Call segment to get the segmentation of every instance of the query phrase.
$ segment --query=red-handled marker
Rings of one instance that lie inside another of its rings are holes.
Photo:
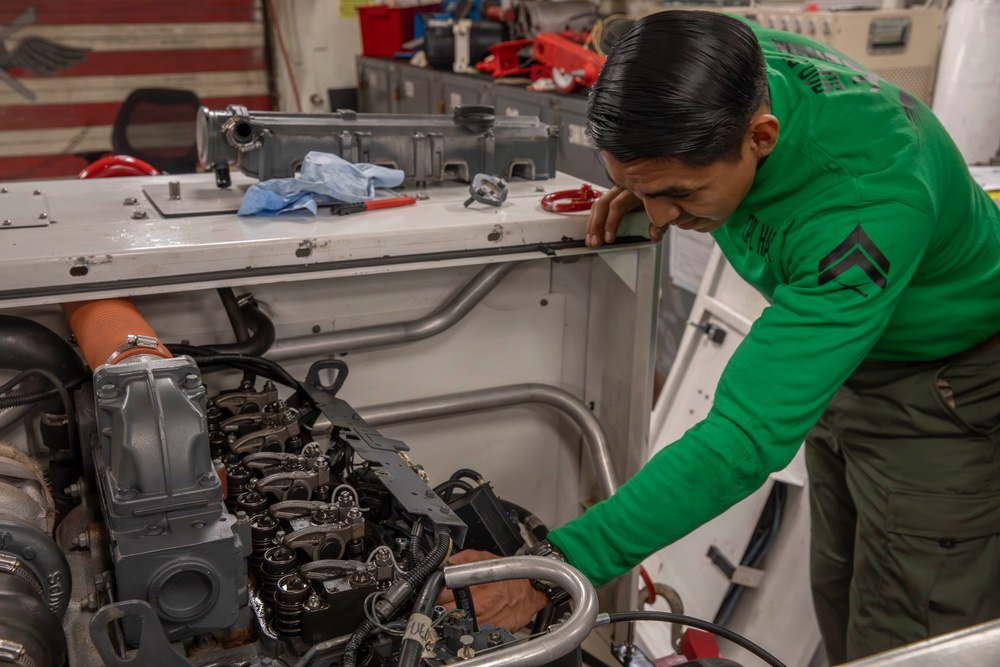
[[[377,199],[362,202],[345,204],[336,204],[331,207],[331,214],[336,215],[345,215],[367,211],[416,204],[416,198],[411,196]]]

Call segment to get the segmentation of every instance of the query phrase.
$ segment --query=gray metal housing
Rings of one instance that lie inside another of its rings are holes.
[[[496,118],[491,107],[465,107],[456,109],[454,117],[431,115],[358,114],[352,111],[323,114],[309,114],[248,111],[245,107],[231,106],[225,111],[200,110],[197,121],[199,159],[205,168],[215,170],[218,176],[233,162],[245,174],[263,180],[293,176],[309,150],[335,154],[353,163],[372,163],[402,169],[408,182],[470,181],[476,173],[541,180],[555,177],[558,130],[534,117]],[[217,182],[224,186],[228,177],[218,177]]]
[[[210,458],[206,419],[206,392],[197,366],[188,356],[165,359],[139,355],[116,365],[101,365],[94,374],[97,404],[98,438],[94,452],[100,496],[109,532],[119,600],[146,600],[156,611],[170,641],[233,625],[248,599],[246,558],[251,550],[249,521],[231,516],[223,503],[222,485]]]

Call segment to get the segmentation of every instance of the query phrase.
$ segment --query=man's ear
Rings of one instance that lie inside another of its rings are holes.
[[[762,111],[755,115],[751,121],[748,133],[751,147],[757,157],[762,158],[768,156],[773,150],[777,142],[779,134],[779,122],[777,118],[769,113]]]

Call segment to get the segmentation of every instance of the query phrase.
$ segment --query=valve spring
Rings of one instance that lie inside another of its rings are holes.
[[[267,550],[275,546],[273,539],[279,531],[280,527],[276,519],[269,513],[263,513],[252,517],[250,523],[252,552],[248,561],[254,575],[259,578],[264,555]]]
[[[252,478],[250,471],[242,465],[238,464],[226,467],[227,487],[227,495],[225,503],[230,512],[235,514],[238,510],[237,503],[239,496],[247,490],[247,486]]]
[[[332,492],[332,488],[328,485],[320,485],[314,489],[313,497],[312,499],[319,502],[330,503]]]
[[[276,587],[278,583],[283,577],[296,571],[299,565],[299,559],[295,552],[282,545],[278,545],[269,549],[265,552],[261,567],[262,589],[262,598],[265,603],[273,604]]]
[[[210,453],[212,458],[220,458],[224,452],[226,441],[226,437],[224,433],[220,431],[215,431],[210,433],[209,438]]]
[[[312,591],[308,582],[296,574],[291,574],[284,577],[278,582],[275,593],[273,626],[277,633],[287,636],[296,636],[302,633],[302,625],[303,605],[308,599]]]
[[[245,511],[247,515],[252,517],[266,511],[268,507],[268,502],[266,496],[258,491],[254,490],[249,490],[239,495],[235,504],[236,509]]]

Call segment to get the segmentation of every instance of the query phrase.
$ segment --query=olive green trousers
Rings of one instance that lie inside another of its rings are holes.
[[[1000,617],[1000,346],[968,357],[932,363],[866,362],[848,379],[807,439],[806,457],[810,481],[812,528],[810,566],[815,609],[831,666],[988,620]]]

